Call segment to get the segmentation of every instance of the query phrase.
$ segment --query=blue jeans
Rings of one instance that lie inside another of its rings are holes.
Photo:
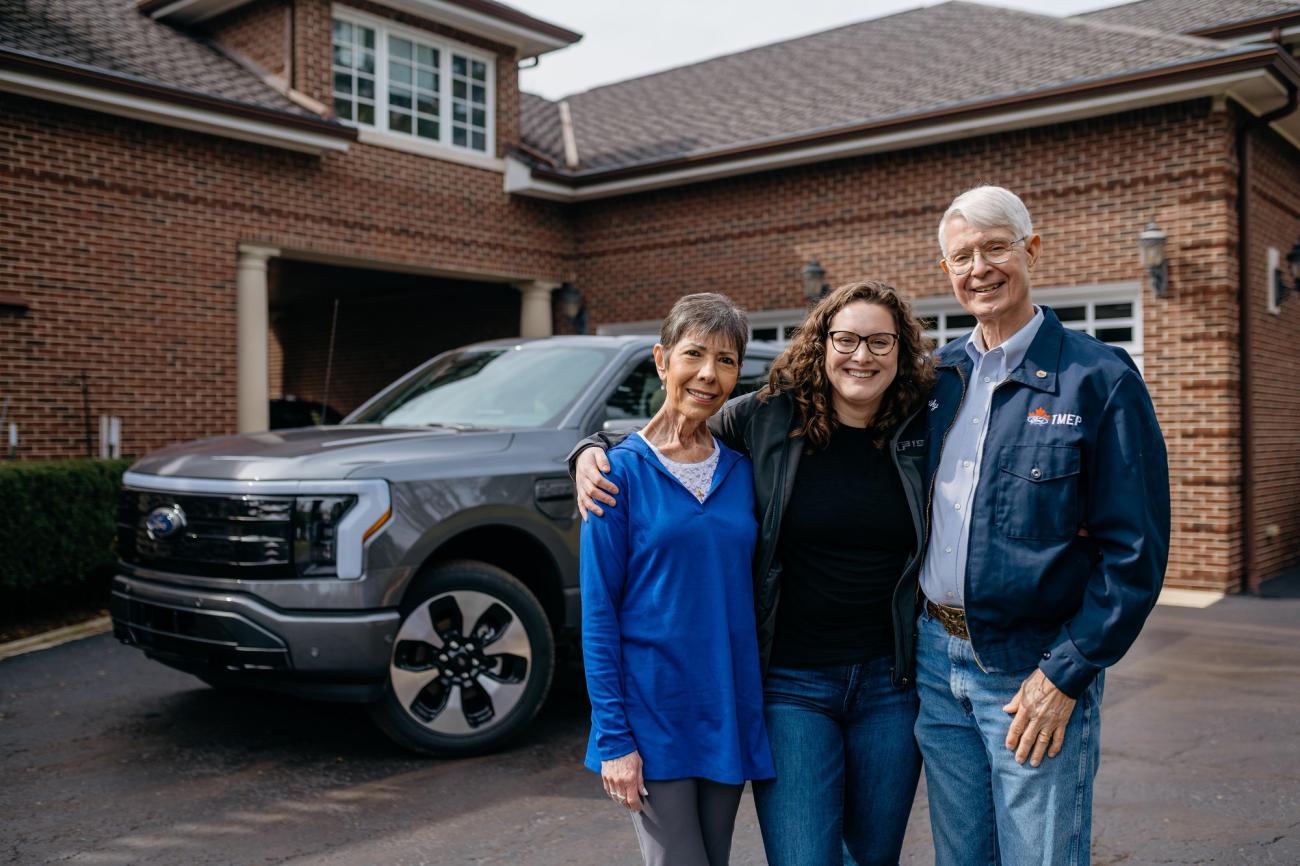
[[[755,803],[769,866],[823,866],[897,864],[920,772],[920,756],[912,733],[918,706],[915,690],[895,690],[890,680],[891,657],[860,664],[804,669],[771,667],[765,682],[765,718],[777,779],[753,784]]]
[[[1002,710],[1034,669],[1003,673],[984,673],[975,662],[970,641],[949,636],[938,621],[923,611],[918,622],[917,679],[921,708],[916,725],[916,738],[924,757],[937,866],[1059,866],[1089,864],[1093,783],[1099,760],[1100,710],[1103,682],[1101,676],[1079,697],[1067,727],[1064,747],[1056,758],[1045,757],[1039,767],[1017,764],[1004,742],[1012,717]]]

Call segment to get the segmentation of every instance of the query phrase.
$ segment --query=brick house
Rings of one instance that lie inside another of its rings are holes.
[[[1072,325],[1127,348],[1143,367],[1169,440],[1176,510],[1169,585],[1235,592],[1300,563],[1300,440],[1287,421],[1299,395],[1300,299],[1275,303],[1274,273],[1300,238],[1300,5],[1275,2],[1136,2],[1067,20],[953,1],[587,91],[555,103],[518,91],[518,63],[575,42],[580,35],[489,0],[0,0],[0,407],[20,427],[22,457],[76,456],[94,447],[91,416],[120,415],[126,454],[205,435],[266,428],[267,399],[292,394],[346,409],[434,352],[474,339],[572,328],[551,297],[563,283],[581,292],[592,329],[613,333],[647,329],[682,292],[721,289],[751,309],[755,338],[784,341],[806,308],[805,285],[873,276],[911,291],[938,341],[970,327],[936,265],[935,223],[950,197],[979,181],[1002,183],[1022,193],[1046,241],[1034,291]],[[1137,236],[1153,221],[1167,235],[1167,288],[1158,296],[1138,259]]]

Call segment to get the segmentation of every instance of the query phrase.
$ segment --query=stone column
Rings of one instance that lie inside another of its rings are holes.
[[[267,263],[270,258],[279,255],[279,249],[241,244],[237,267],[237,391],[238,429],[240,433],[263,431],[269,428],[268,341],[268,292]]]
[[[537,280],[514,285],[522,294],[521,303],[520,337],[545,337],[553,334],[551,293],[560,287],[561,283]]]

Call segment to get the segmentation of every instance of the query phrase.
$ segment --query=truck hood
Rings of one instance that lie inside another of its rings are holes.
[[[181,444],[150,453],[136,462],[130,471],[151,475],[211,479],[256,480],[322,480],[346,478],[363,467],[387,463],[420,460],[455,460],[473,455],[505,451],[513,438],[513,433],[497,431],[460,431],[438,428],[388,428],[377,425],[350,425],[280,430],[220,437]]]

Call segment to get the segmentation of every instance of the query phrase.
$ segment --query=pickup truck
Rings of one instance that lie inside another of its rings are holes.
[[[111,607],[115,636],[153,659],[192,674],[215,687],[258,687],[314,698],[366,703],[378,727],[401,746],[426,754],[449,756],[486,752],[527,729],[549,691],[557,648],[573,647],[580,619],[578,561],[580,522],[564,458],[578,440],[596,431],[638,426],[656,411],[662,396],[650,352],[654,337],[575,336],[480,343],[439,355],[390,385],[334,426],[270,431],[207,439],[166,448],[139,459],[124,476],[117,522],[119,572],[113,581]],[[761,386],[777,350],[770,344],[750,343],[736,394]]]

